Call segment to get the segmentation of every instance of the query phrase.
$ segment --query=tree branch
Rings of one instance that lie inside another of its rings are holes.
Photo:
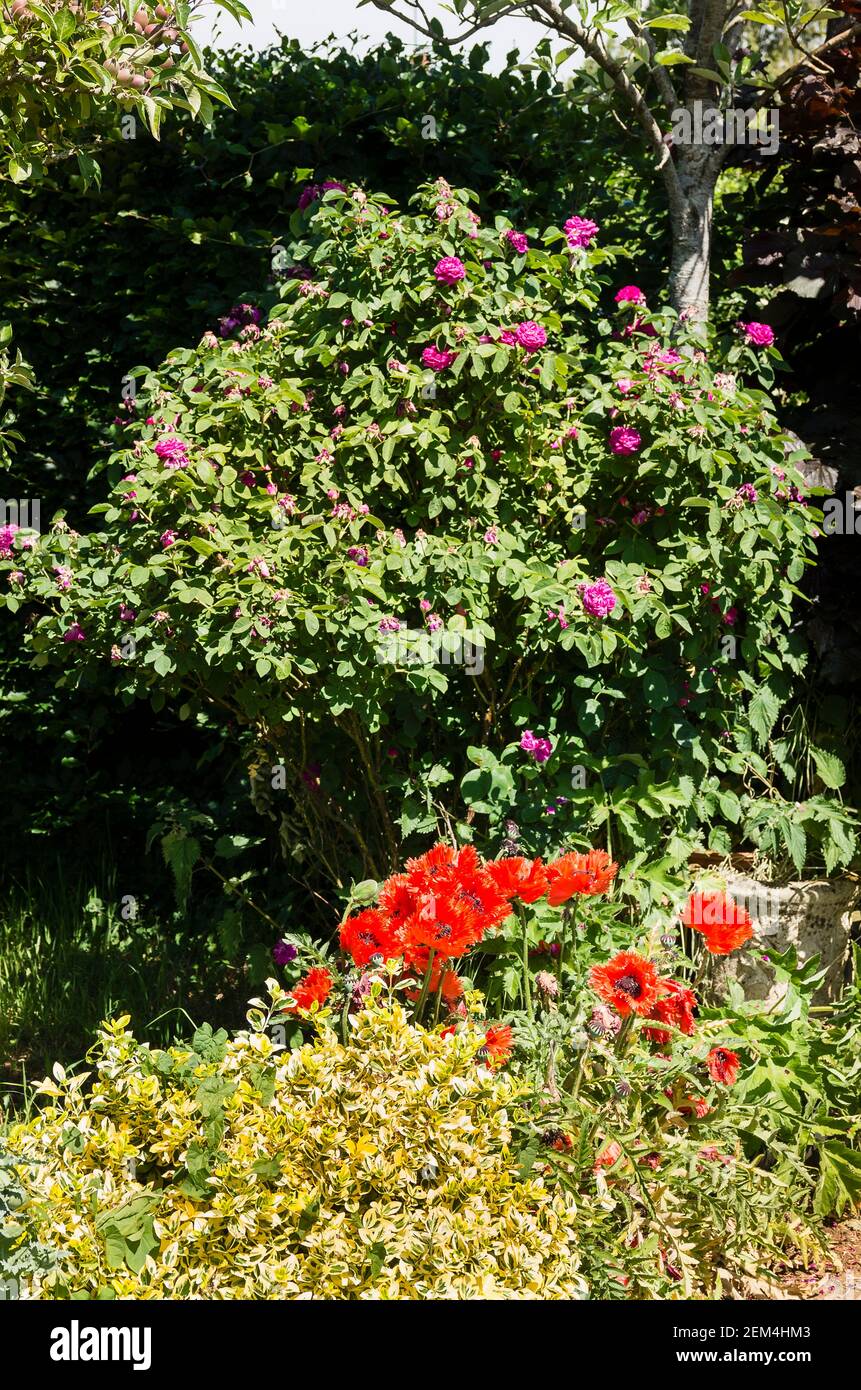
[[[658,167],[664,179],[671,209],[674,213],[681,213],[685,202],[669,150],[660,127],[642,92],[631,80],[620,63],[610,56],[595,34],[591,33],[562,12],[553,0],[532,0],[531,10],[536,16],[541,15],[546,26],[571,40],[606,73],[633,111],[651,146],[658,157]]]
[[[695,56],[697,65],[707,67],[713,64],[713,47],[720,41],[729,9],[728,0],[705,0],[700,28],[696,41]]]
[[[506,8],[487,18],[480,18],[461,34],[450,37],[437,33],[431,26],[431,20],[426,13],[420,0],[405,0],[418,10],[422,21],[414,16],[401,13],[390,0],[365,0],[377,8],[414,29],[431,40],[452,48],[465,41],[484,28],[490,28],[503,18],[523,9],[523,0],[513,0]]]
[[[796,63],[792,65],[776,78],[773,85],[773,90],[779,90],[784,86],[801,70],[810,65],[811,60],[818,60],[825,53],[852,38],[861,31],[861,21],[855,21],[846,28],[825,41],[817,48]]]
[[[627,22],[633,34],[645,42],[650,56],[651,64],[651,74],[661,97],[670,112],[676,110],[680,105],[680,100],[668,68],[656,62],[657,46],[653,37],[648,30],[644,30],[637,20],[629,18]]]

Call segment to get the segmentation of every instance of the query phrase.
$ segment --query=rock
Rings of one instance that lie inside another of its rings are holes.
[[[852,879],[794,881],[780,885],[765,884],[746,876],[731,873],[725,877],[726,890],[735,901],[745,906],[754,922],[756,936],[742,952],[716,960],[715,982],[719,993],[731,978],[740,981],[747,999],[779,1004],[786,987],[776,981],[774,969],[763,957],[772,949],[782,952],[794,945],[802,963],[817,953],[827,973],[814,995],[814,1004],[837,1001],[842,991],[849,952],[853,910],[859,894],[859,885]]]

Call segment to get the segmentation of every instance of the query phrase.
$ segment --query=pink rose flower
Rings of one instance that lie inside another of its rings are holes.
[[[434,267],[434,275],[438,282],[447,285],[452,285],[466,278],[466,269],[462,261],[456,256],[442,258]]]
[[[617,426],[610,431],[609,440],[611,451],[618,455],[630,455],[636,453],[641,447],[641,437],[638,431],[626,426]]]
[[[523,750],[530,753],[538,764],[548,760],[552,753],[553,747],[550,739],[536,736],[531,730],[526,730],[522,735],[519,746]]]
[[[176,469],[183,469],[187,467],[189,462],[186,442],[175,436],[165,436],[156,442],[154,450],[157,456],[164,464],[165,468]]]
[[[536,351],[545,345],[547,341],[547,334],[545,329],[535,321],[527,320],[516,325],[514,332],[517,343],[528,352]]]
[[[645,303],[645,293],[638,287],[633,285],[624,286],[618,290],[615,296],[615,302],[621,305],[626,304],[641,305]]]
[[[584,585],[581,589],[581,598],[585,611],[593,617],[603,618],[609,615],[617,605],[617,598],[610,584],[603,578],[590,585]]]
[[[422,365],[436,372],[440,372],[450,367],[456,358],[457,354],[454,350],[441,350],[432,344],[425,347],[422,353]]]
[[[297,206],[299,210],[303,211],[326,192],[335,189],[346,192],[345,186],[340,181],[326,181],[321,184],[306,185],[300,194]]]
[[[516,253],[520,255],[526,254],[528,247],[528,240],[526,235],[513,229],[508,229],[505,233],[505,239]]]
[[[772,328],[767,324],[751,321],[740,325],[749,343],[757,347],[768,347],[774,344],[775,336]]]
[[[573,216],[564,223],[564,231],[567,243],[571,250],[579,248],[588,249],[599,230],[598,225],[592,221],[578,216]]]
[[[64,634],[63,638],[64,642],[83,642],[85,639],[85,634],[79,623],[74,622]]]

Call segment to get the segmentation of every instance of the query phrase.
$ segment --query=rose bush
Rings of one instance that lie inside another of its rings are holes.
[[[113,677],[122,696],[177,701],[185,718],[205,707],[221,710],[242,743],[258,800],[272,811],[305,881],[342,885],[391,870],[404,840],[455,823],[461,837],[497,836],[506,817],[516,820],[531,852],[600,829],[612,847],[663,860],[657,883],[703,841],[725,851],[737,838],[750,780],[769,775],[769,741],[805,656],[790,615],[815,531],[791,450],[756,379],[771,380],[775,350],[741,330],[722,356],[705,357],[670,313],[651,313],[636,285],[614,291],[613,254],[590,219],[574,215],[560,228],[482,226],[466,193],[441,182],[422,190],[409,217],[379,198],[329,182],[306,189],[279,266],[278,304],[236,306],[196,348],[173,351],[118,429],[100,532],[75,534],[60,517],[44,538],[4,532],[5,606],[30,612],[29,642],[38,665],[54,664],[65,690]],[[829,868],[849,857],[854,841],[845,817],[824,800],[818,828]]]

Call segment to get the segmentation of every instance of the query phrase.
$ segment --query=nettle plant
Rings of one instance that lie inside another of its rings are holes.
[[[185,719],[216,708],[241,738],[258,798],[272,810],[305,880],[340,885],[390,872],[410,836],[418,844],[437,832],[494,841],[510,818],[533,853],[563,838],[583,844],[603,825],[610,850],[652,858],[669,835],[669,863],[681,864],[708,824],[719,848],[729,847],[745,776],[766,745],[805,658],[790,615],[814,541],[794,454],[756,380],[771,381],[777,358],[764,325],[744,325],[722,355],[708,358],[673,312],[651,313],[640,290],[611,275],[617,253],[585,215],[545,228],[481,224],[468,193],[440,181],[421,190],[407,216],[383,198],[325,183],[305,190],[290,225],[293,241],[273,255],[278,301],[269,312],[241,303],[197,347],[173,351],[158,373],[140,373],[137,398],[118,420],[109,499],[95,508],[104,530],[78,535],[60,516],[44,537],[4,532],[5,606],[29,611],[28,640],[37,663],[58,665],[60,686],[71,690],[113,676],[122,697],[176,702]]]

